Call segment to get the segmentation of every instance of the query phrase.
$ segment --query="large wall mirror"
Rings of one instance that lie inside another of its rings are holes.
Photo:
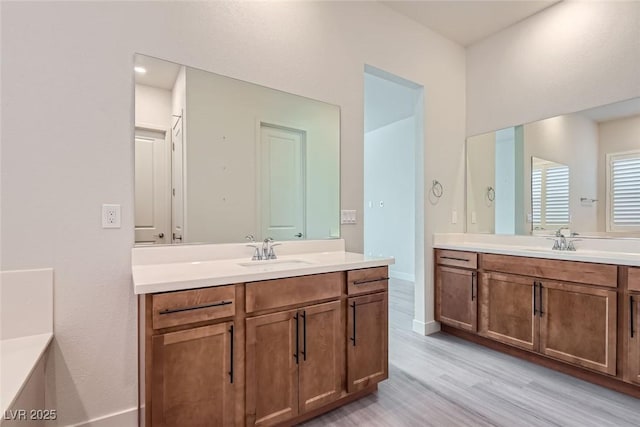
[[[144,55],[135,56],[135,244],[208,243],[243,242],[246,235],[254,235],[257,240],[271,237],[276,240],[339,238],[340,168],[340,108],[333,105]]]
[[[568,114],[467,138],[467,232],[505,234],[551,234],[564,226],[583,235],[640,237],[640,97],[629,100]]]

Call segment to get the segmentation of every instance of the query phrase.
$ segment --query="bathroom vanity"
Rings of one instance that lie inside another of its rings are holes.
[[[494,245],[481,242],[448,241],[444,239],[436,243],[435,258],[435,314],[444,331],[613,389],[640,397],[640,316],[640,257],[639,253],[586,250],[572,252],[561,252],[541,247],[508,244]]]
[[[140,413],[142,426],[250,426],[293,425],[371,393],[388,375],[387,302],[388,268],[393,258],[369,258],[359,254],[344,252],[344,240],[327,240],[284,243],[277,260],[251,261],[251,249],[243,245],[203,245],[138,248],[133,249],[133,275],[135,292],[139,295]]]

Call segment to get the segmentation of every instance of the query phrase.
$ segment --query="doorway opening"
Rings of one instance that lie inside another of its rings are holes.
[[[364,232],[364,251],[367,256],[393,256],[396,263],[389,268],[390,302],[411,292],[414,296],[415,304],[424,304],[424,137],[424,88],[420,85],[385,71],[366,65],[364,73]],[[399,322],[397,326],[418,331],[425,329],[415,319],[414,313],[424,311],[414,305],[414,310],[397,314],[398,319],[390,319],[392,328],[394,322]]]

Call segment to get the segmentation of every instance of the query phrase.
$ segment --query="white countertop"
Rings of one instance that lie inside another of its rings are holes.
[[[251,261],[249,257],[226,259],[220,259],[151,264],[133,265],[132,269],[134,289],[135,294],[144,294],[249,282],[356,269],[389,265],[394,263],[394,258],[369,257],[362,254],[340,251],[304,253],[279,256],[277,260],[261,261]]]
[[[0,395],[0,405],[3,413],[10,408],[26,383],[33,370],[51,342],[53,336],[52,332],[43,334],[33,335],[10,339],[0,340],[0,370],[1,374]]]
[[[640,241],[631,241],[627,240],[617,242],[613,239],[594,239],[590,241],[584,238],[576,242],[577,251],[560,251],[550,249],[553,243],[544,237],[522,236],[477,235],[471,234],[451,233],[434,235],[434,248],[519,256],[598,263],[619,265],[640,266]]]

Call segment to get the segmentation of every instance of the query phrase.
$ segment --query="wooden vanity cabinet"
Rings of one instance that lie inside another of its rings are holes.
[[[201,426],[233,426],[236,420],[237,382],[242,379],[242,374],[238,372],[238,359],[242,357],[243,349],[237,345],[238,333],[234,317],[236,313],[236,285],[211,288],[146,295],[141,306],[146,312],[145,345],[146,360],[145,393],[146,398],[145,425],[157,427]]]
[[[343,393],[343,381],[345,361],[345,329],[343,321],[344,303],[345,274],[341,272],[250,283],[246,285],[247,310],[253,317],[246,318],[246,425],[267,426],[278,424],[326,405],[339,399]],[[283,306],[297,305],[297,308],[261,315],[260,312],[277,310]],[[326,299],[334,301],[315,303]]]
[[[347,392],[352,393],[366,388],[388,378],[388,267],[383,267],[354,270],[347,272],[347,330],[346,348],[347,358]]]
[[[448,325],[472,332],[477,332],[477,284],[478,274],[476,270],[477,266],[477,254],[468,252],[443,250],[437,249],[435,253],[436,266],[435,271],[435,289],[436,303],[435,316],[436,320]]]
[[[200,426],[256,426],[293,425],[376,390],[376,384],[388,377],[388,267],[375,267],[362,269],[309,275],[182,291],[148,294],[140,297],[141,331],[140,349],[142,374],[140,394],[141,410],[140,425],[157,427]]]
[[[625,381],[640,385],[640,285],[640,267],[630,267],[626,270],[627,278],[627,291],[623,296],[622,300],[625,314],[623,327],[621,329],[621,333],[626,345],[626,357],[623,368]]]
[[[515,275],[492,272],[486,272],[481,275],[480,288],[480,323],[479,334],[500,342],[537,352],[539,336],[539,324],[537,320],[537,307],[534,313],[534,279]]]
[[[611,375],[616,375],[617,333],[617,291],[611,288],[617,286],[617,270],[616,266],[486,254],[482,254],[481,269],[486,270],[494,269],[507,272],[483,271],[480,289],[480,334],[500,342],[543,354],[575,365]],[[580,283],[549,280],[549,276],[566,278]],[[519,271],[538,274],[532,277],[512,273]]]
[[[247,425],[264,426],[275,425],[301,414],[325,405],[339,398],[342,390],[342,372],[344,348],[344,337],[341,326],[341,301],[332,302],[308,306],[298,309],[253,317],[246,320],[246,361]]]

